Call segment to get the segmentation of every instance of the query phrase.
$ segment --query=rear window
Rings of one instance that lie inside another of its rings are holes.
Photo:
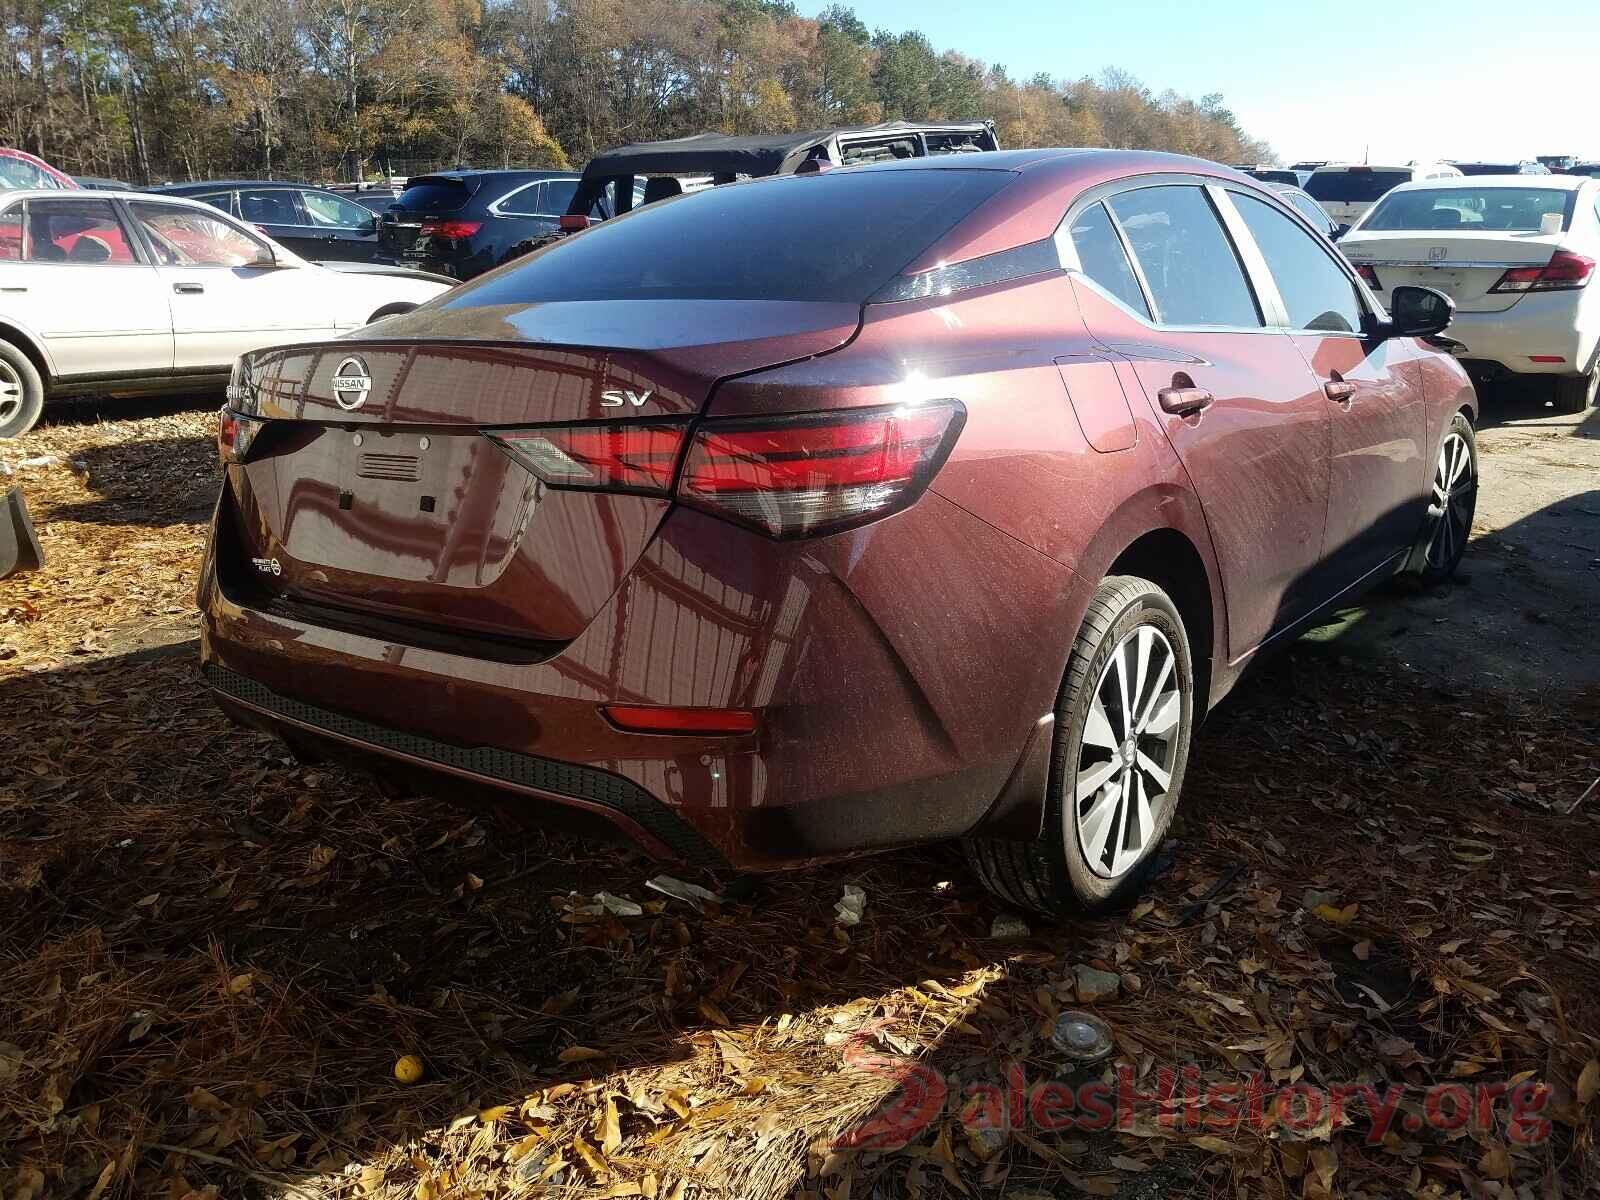
[[[516,268],[459,291],[442,302],[448,307],[611,299],[711,299],[863,302],[954,224],[1015,177],[1004,171],[948,169],[908,171],[852,171],[733,184],[645,206],[532,254]]]
[[[1457,187],[1391,193],[1370,213],[1362,228],[1366,230],[1408,230],[1437,231],[1461,229],[1483,231],[1540,232],[1546,214],[1560,214],[1562,231],[1568,227],[1576,192],[1558,188]]]
[[[1260,181],[1269,182],[1285,183],[1298,186],[1301,177],[1291,169],[1265,169],[1247,173]]]
[[[1312,175],[1303,188],[1318,201],[1341,203],[1376,201],[1399,184],[1411,182],[1411,171],[1366,170],[1362,171],[1333,171],[1317,170]]]
[[[409,184],[395,203],[400,207],[410,212],[441,213],[458,211],[471,198],[472,192],[463,180],[447,178],[432,178],[424,177]]]

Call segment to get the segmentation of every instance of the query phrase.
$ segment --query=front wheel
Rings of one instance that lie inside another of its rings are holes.
[[[1406,568],[1408,573],[1425,585],[1432,585],[1448,578],[1455,572],[1464,553],[1474,517],[1478,482],[1475,437],[1471,423],[1464,413],[1458,412],[1454,416],[1441,441],[1428,501],[1427,516]]]
[[[1172,819],[1181,790],[1194,718],[1194,678],[1188,640],[1179,611],[1163,590],[1145,579],[1113,575],[1099,585],[1074,645],[1057,703],[1056,736],[1043,834],[1034,844],[982,839],[968,841],[968,859],[987,888],[1005,902],[1051,915],[1116,907],[1139,890]]]

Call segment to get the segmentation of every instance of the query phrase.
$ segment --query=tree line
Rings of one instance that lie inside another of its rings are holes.
[[[0,142],[34,152],[69,173],[113,177],[136,183],[231,176],[345,179],[407,173],[456,164],[574,167],[607,146],[715,130],[731,133],[773,132],[889,120],[993,118],[1005,146],[1092,145],[1176,150],[1224,161],[1265,161],[1271,151],[1245,134],[1218,94],[1193,98],[1151,90],[1123,71],[1107,70],[1097,77],[1013,79],[1004,68],[933,46],[921,32],[873,31],[842,3],[807,19],[787,0],[0,0],[8,50],[0,55]]]

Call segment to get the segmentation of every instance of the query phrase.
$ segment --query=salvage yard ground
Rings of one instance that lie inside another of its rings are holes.
[[[341,769],[296,767],[273,742],[225,723],[197,687],[192,591],[217,475],[209,412],[162,401],[64,405],[27,441],[0,445],[24,486],[49,559],[45,571],[0,585],[0,1196],[182,1197],[865,1196],[1577,1196],[1600,1187],[1594,1116],[1600,1104],[1600,638],[1600,412],[1567,419],[1512,391],[1487,402],[1478,519],[1460,582],[1424,597],[1385,590],[1262,666],[1199,734],[1168,868],[1132,912],[991,939],[997,909],[946,847],[755,880],[693,878],[726,896],[703,912],[643,887],[658,869],[630,851],[545,834],[506,810],[471,813],[416,798],[392,798]],[[1130,1090],[1156,1094],[1166,1071],[1215,1097],[1259,1074],[1269,1097],[1302,1083],[1298,1109],[1192,1123],[1139,1098],[1120,1130],[1051,1127],[1025,1102],[999,1106],[1013,1128],[985,1127],[984,1103],[960,1111],[969,1084],[1047,1081],[1065,1065],[1047,1035],[1056,1013],[1089,1007],[1112,1026]],[[1399,1101],[1380,1137],[1362,1103],[1302,1120],[1314,1098],[1364,1083]],[[1436,1101],[1456,1084],[1485,1109],[1454,1129]],[[862,923],[837,927],[832,908],[847,883],[866,889]],[[588,911],[600,890],[642,903],[638,917]],[[408,1087],[391,1073],[399,1055],[419,1055],[426,1075]]]

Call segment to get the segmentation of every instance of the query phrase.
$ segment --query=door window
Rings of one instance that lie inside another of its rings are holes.
[[[162,265],[237,267],[252,264],[268,253],[268,247],[221,218],[195,208],[135,201],[130,206]]]
[[[230,191],[223,191],[191,196],[191,198],[210,205],[224,212],[234,214],[234,193]]]
[[[1134,312],[1148,320],[1151,314],[1123,245],[1103,205],[1096,203],[1085,209],[1072,220],[1068,233],[1084,274]]]
[[[1236,253],[1201,187],[1193,185],[1162,185],[1121,193],[1108,202],[1127,236],[1141,268],[1161,323],[1182,326],[1261,327],[1264,323]]]
[[[239,215],[245,220],[257,225],[300,225],[306,223],[296,203],[293,191],[285,188],[239,191]]]
[[[496,211],[508,216],[533,216],[542,214],[546,211],[543,201],[545,186],[542,182],[525,185],[502,199],[496,206]]]
[[[299,196],[312,226],[350,230],[366,230],[372,227],[372,213],[361,206],[329,193],[302,191]]]
[[[110,200],[59,200],[52,198],[31,200],[26,205],[26,235],[23,239],[22,252],[24,261],[88,264],[128,264],[137,262],[129,238]]]
[[[546,215],[561,215],[566,213],[578,186],[578,179],[557,179],[546,181],[541,188],[541,212]]]
[[[1354,284],[1316,240],[1288,217],[1260,199],[1234,191],[1230,196],[1261,252],[1276,283],[1292,328],[1326,332],[1357,333],[1362,327],[1363,311]]]

